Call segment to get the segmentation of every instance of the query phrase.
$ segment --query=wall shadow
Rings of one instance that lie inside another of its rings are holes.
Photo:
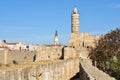
[[[80,80],[80,75],[81,77],[80,72],[80,70],[81,64],[79,62],[79,72],[77,73],[76,74],[76,75],[69,79],[72,80]]]
[[[34,63],[36,59],[36,55],[34,55],[33,57],[33,61]]]
[[[76,75],[69,79],[72,80],[80,80],[80,73],[78,73],[80,72],[76,73]]]
[[[62,49],[62,54],[60,58],[60,59],[64,59],[64,48],[68,46],[64,46]]]
[[[89,78],[87,73],[85,71],[81,64],[80,65],[80,79],[78,80],[90,80],[90,78]]]

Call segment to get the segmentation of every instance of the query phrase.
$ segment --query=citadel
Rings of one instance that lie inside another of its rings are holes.
[[[71,30],[70,39],[67,46],[60,44],[59,43],[59,36],[56,30],[54,38],[54,44],[43,45],[39,46],[34,46],[30,48],[29,47],[30,52],[20,51],[19,50],[21,46],[19,45],[17,49],[18,49],[18,52],[14,52],[13,50],[10,51],[11,47],[10,49],[9,46],[4,46],[0,48],[4,49],[0,51],[1,54],[0,61],[1,59],[0,63],[8,65],[9,66],[1,66],[0,69],[0,80],[115,80],[115,79],[106,74],[92,65],[92,61],[89,58],[89,50],[92,46],[93,48],[97,45],[95,45],[99,39],[101,37],[97,36],[92,36],[87,33],[83,33],[79,32],[80,26],[80,16],[77,8],[74,8],[71,17]]]
[[[68,46],[66,47],[63,45],[59,44],[59,41],[57,31],[56,31],[54,39],[54,43],[53,45],[39,46],[37,52],[38,50],[37,54],[37,58],[38,56],[37,61],[38,59],[40,60],[55,59],[62,59],[60,58],[65,59],[79,57],[83,58],[87,58],[89,54],[90,53],[86,51],[91,47],[95,47],[95,41],[96,43],[99,39],[99,36],[92,36],[87,33],[80,33],[79,30],[80,27],[79,26],[80,22],[79,24],[79,16],[77,8],[74,8],[73,11],[72,15],[71,18],[72,16],[71,28],[71,32],[70,37],[71,35],[69,42],[68,41]],[[85,52],[86,53],[81,53],[81,52]]]

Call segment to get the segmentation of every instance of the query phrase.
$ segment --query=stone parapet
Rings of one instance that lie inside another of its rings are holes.
[[[107,74],[97,68],[93,66],[91,61],[88,59],[85,59],[81,60],[81,61],[80,65],[81,63],[80,68],[80,80],[117,80],[115,78],[111,77]]]
[[[48,61],[37,62],[27,63],[15,65],[11,65],[8,67],[0,67],[0,80],[70,80],[72,76],[73,77],[77,73],[79,72],[79,59],[75,58],[77,59],[60,60]]]

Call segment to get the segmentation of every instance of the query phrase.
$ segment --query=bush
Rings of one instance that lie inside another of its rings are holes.
[[[97,44],[95,45],[97,45],[96,48],[92,49],[94,48],[91,49],[90,57],[93,61],[93,65],[96,60],[96,66],[100,69],[112,76],[116,78],[116,79],[120,79],[120,30],[118,27],[117,29],[112,31],[101,37]]]

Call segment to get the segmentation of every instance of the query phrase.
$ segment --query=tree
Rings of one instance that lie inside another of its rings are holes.
[[[101,37],[96,45],[97,46],[93,49],[94,48],[91,48],[90,57],[92,59],[93,63],[93,65],[95,65],[94,63],[96,62],[96,66],[100,69],[112,76],[116,78],[116,79],[120,79],[120,29],[118,28],[115,30],[113,30]]]

